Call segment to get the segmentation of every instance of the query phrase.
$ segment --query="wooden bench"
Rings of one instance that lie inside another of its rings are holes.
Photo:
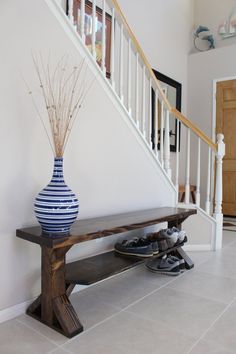
[[[16,230],[17,237],[37,244],[41,246],[42,253],[41,264],[41,295],[31,304],[27,310],[28,314],[68,337],[72,337],[83,331],[83,327],[69,299],[70,294],[76,284],[82,284],[89,285],[130,268],[136,266],[144,261],[139,258],[123,258],[115,256],[114,252],[109,252],[70,263],[66,265],[66,254],[73,245],[83,242],[122,233],[133,230],[141,229],[151,225],[168,222],[168,227],[176,226],[180,228],[183,221],[191,215],[196,214],[196,210],[173,208],[158,208],[154,209],[122,214],[77,221],[73,226],[69,236],[60,238],[52,238],[42,235],[40,227],[33,227]],[[173,252],[185,260],[186,267],[189,269],[193,267],[193,263],[180,246],[179,246],[162,253]]]

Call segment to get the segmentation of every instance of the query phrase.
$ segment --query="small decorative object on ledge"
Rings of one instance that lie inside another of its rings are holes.
[[[205,51],[216,48],[215,47],[215,44],[213,35],[208,31],[210,31],[208,27],[200,25],[196,30],[194,34],[194,44],[195,48],[199,51]]]
[[[70,69],[67,66],[67,60],[62,58],[54,67],[48,63],[44,64],[42,58],[33,57],[35,67],[43,97],[48,119],[45,121],[38,108],[34,99],[33,92],[29,91],[38,114],[43,125],[50,143],[54,156],[54,168],[52,178],[50,182],[37,196],[34,203],[36,216],[42,228],[43,234],[52,237],[58,237],[68,235],[71,226],[77,217],[79,206],[78,200],[76,196],[68,187],[65,183],[63,175],[63,156],[68,139],[72,128],[79,111],[86,95],[91,86],[92,82],[88,83],[86,80],[86,67],[83,60],[79,66],[75,66]]]
[[[236,8],[234,8],[231,12],[231,13],[228,19],[223,23],[219,26],[218,32],[221,36],[223,40],[224,39],[230,38],[236,36]]]

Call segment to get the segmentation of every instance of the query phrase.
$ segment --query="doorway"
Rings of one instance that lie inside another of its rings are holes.
[[[232,79],[234,80],[218,81],[216,84],[216,134],[220,133],[224,133],[224,139],[226,146],[226,153],[223,162],[223,192],[222,211],[225,216],[229,216],[236,217],[236,79]]]

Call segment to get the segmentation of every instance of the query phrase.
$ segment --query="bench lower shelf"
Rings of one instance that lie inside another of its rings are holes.
[[[116,256],[114,252],[112,251],[106,253],[100,254],[89,258],[66,264],[66,284],[73,284],[90,285],[97,282],[116,274],[120,273],[131,268],[143,263],[145,261],[139,258],[132,258]]]
[[[112,251],[105,253],[77,261],[66,264],[66,283],[71,284],[90,285],[107,278],[139,265],[145,262],[148,258],[128,257],[117,255]],[[183,243],[158,254],[153,257],[160,257],[166,254],[171,253],[177,253],[178,258],[184,258],[186,263],[186,268],[189,269],[193,267],[193,263],[190,259],[182,249]]]

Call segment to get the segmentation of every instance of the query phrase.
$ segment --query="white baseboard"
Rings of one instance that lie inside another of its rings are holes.
[[[185,245],[183,248],[186,252],[191,251],[213,251],[212,246],[209,244],[188,244],[190,245]]]
[[[26,311],[28,307],[37,297],[31,299],[21,303],[2,310],[0,310],[0,323],[7,321],[26,313]],[[76,285],[76,286],[73,291],[73,293],[79,292],[80,291],[88,287],[86,286],[80,285]]]
[[[33,299],[25,301],[25,302],[18,304],[2,310],[0,312],[0,323],[4,322],[8,320],[12,319],[25,313],[27,308],[36,298],[33,298]]]

